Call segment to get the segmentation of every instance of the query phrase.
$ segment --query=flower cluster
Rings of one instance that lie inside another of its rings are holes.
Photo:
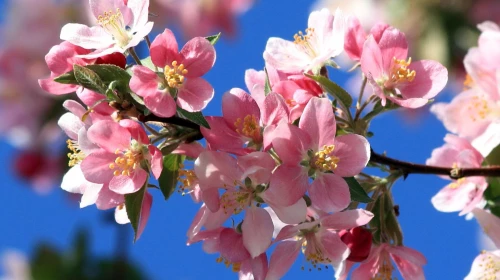
[[[150,42],[148,35],[154,25],[149,20],[149,0],[88,0],[97,25],[67,24],[61,31],[62,43],[52,48],[45,58],[51,75],[38,81],[41,87],[55,96],[76,92],[81,102],[66,100],[63,106],[69,111],[60,118],[58,124],[68,136],[69,168],[61,187],[69,192],[81,194],[80,207],[95,204],[98,209],[114,209],[117,223],[131,223],[137,239],[143,232],[150,215],[155,188],[168,200],[176,188],[183,194],[189,194],[200,207],[187,233],[187,244],[202,242],[206,253],[219,253],[217,260],[238,273],[241,279],[278,279],[283,277],[302,251],[308,264],[302,268],[312,270],[332,266],[338,279],[391,279],[398,269],[404,279],[423,279],[426,260],[421,253],[404,245],[402,231],[398,221],[398,206],[390,193],[394,183],[413,171],[406,165],[399,168],[388,160],[377,161],[368,141],[370,120],[384,112],[403,107],[412,109],[425,106],[446,86],[449,72],[439,63],[431,60],[412,61],[404,32],[386,24],[375,24],[367,35],[357,18],[344,16],[339,9],[333,14],[325,9],[310,13],[307,29],[294,35],[292,41],[270,37],[263,53],[265,70],[248,69],[244,77],[247,89],[233,88],[222,95],[222,116],[204,116],[201,112],[214,97],[214,88],[202,77],[213,67],[216,57],[214,45],[220,36],[194,37],[180,48],[172,30],[166,29]],[[449,104],[436,104],[432,107],[453,134],[446,135],[446,145],[435,150],[427,164],[440,171],[450,169],[449,177],[456,179],[431,199],[439,211],[481,214],[487,201],[488,179],[482,176],[463,177],[460,169],[481,168],[496,145],[496,62],[490,58],[500,29],[492,23],[482,24],[479,47],[470,51],[465,61],[471,78],[466,91]],[[354,108],[352,95],[328,78],[329,67],[338,67],[333,59],[345,51],[355,64],[351,71],[358,71],[363,78],[360,95]],[[145,39],[149,52],[149,57],[141,59],[134,50]],[[367,173],[366,166],[378,168],[389,174],[382,178]],[[369,84],[374,93],[362,103],[364,89]],[[464,121],[464,112],[472,117]],[[204,146],[196,140],[206,139]]]

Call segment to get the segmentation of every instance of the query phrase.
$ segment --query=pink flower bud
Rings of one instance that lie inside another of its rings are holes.
[[[351,252],[347,260],[354,262],[361,262],[368,258],[371,249],[372,243],[372,236],[371,232],[366,229],[362,227],[356,227],[349,230],[342,230],[339,234],[343,242],[347,245]]]
[[[41,153],[36,151],[23,151],[18,154],[14,160],[14,170],[16,174],[22,178],[27,179],[32,179],[43,171],[43,168],[46,162],[45,156]]]

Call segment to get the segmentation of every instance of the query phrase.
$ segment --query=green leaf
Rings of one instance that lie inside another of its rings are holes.
[[[349,93],[337,84],[329,79],[325,77],[319,75],[317,76],[306,74],[304,74],[308,77],[316,81],[321,85],[322,85],[325,91],[326,91],[342,104],[344,108],[349,109],[352,104],[353,100]]]
[[[66,84],[78,84],[77,80],[76,79],[74,71],[73,70],[59,76],[55,78],[54,77],[54,81],[59,83]]]
[[[144,196],[146,192],[147,188],[147,181],[145,185],[141,189],[134,193],[128,194],[125,195],[125,203],[127,215],[134,230],[134,243],[137,239],[137,235],[141,217],[141,213]]]
[[[265,82],[265,87],[264,91],[266,96],[272,91],[271,87],[268,73],[267,68],[264,68],[265,73],[266,77]]]
[[[144,66],[150,69],[155,72],[157,71],[157,67],[154,65],[150,56],[149,56],[145,58],[140,60],[142,65],[143,66]]]
[[[363,203],[369,203],[373,201],[354,177],[344,177],[344,179],[347,183],[349,187],[351,196],[351,200]]]
[[[394,103],[389,100],[386,101],[386,106],[382,106],[381,104],[381,100],[379,100],[375,105],[372,111],[367,114],[363,117],[363,120],[368,121],[372,119],[376,116],[382,113],[396,109],[400,108],[400,106],[395,103]]]
[[[205,38],[213,45],[215,45],[220,38],[221,34],[221,32],[218,33],[218,34],[206,37]]]
[[[115,101],[117,100],[117,96],[115,95],[114,91],[118,84],[118,82],[116,81],[114,81],[110,83],[107,90],[106,91],[105,96],[106,94],[106,99],[109,101]]]
[[[164,196],[165,200],[168,200],[175,190],[177,184],[178,178],[178,172],[182,163],[184,162],[185,157],[181,155],[175,154],[170,154],[163,157],[163,169],[161,174],[158,180],[160,188]]]
[[[106,94],[107,88],[107,86],[96,73],[92,70],[85,67],[74,64],[74,71],[75,77],[78,83],[79,84],[85,88],[95,91],[96,91],[102,94]]]
[[[210,127],[208,123],[205,118],[201,112],[189,112],[183,109],[178,107],[177,110],[178,115],[181,117],[191,121],[194,123],[204,127],[208,129],[210,129]]]
[[[485,198],[488,200],[496,200],[494,201],[500,200],[500,178],[498,177],[487,177],[487,182],[488,180],[489,185],[485,192]],[[482,166],[493,166],[500,165],[500,145],[496,147],[490,152],[490,153],[484,160],[482,164]]]
[[[130,91],[129,87],[129,83],[131,78],[130,74],[123,69],[115,65],[107,64],[100,64],[96,65],[89,65],[85,67],[91,70],[97,74],[104,84],[108,85],[115,81],[116,85],[116,89],[121,92],[126,92]]]

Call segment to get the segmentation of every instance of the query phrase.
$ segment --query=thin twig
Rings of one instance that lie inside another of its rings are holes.
[[[129,48],[129,52],[130,54],[133,58],[137,64],[138,65],[142,65],[141,61],[137,54],[133,48]]]
[[[371,150],[371,154],[370,161],[386,165],[394,169],[398,169],[402,171],[405,177],[410,174],[428,174],[443,175],[448,176],[452,179],[458,179],[464,177],[478,176],[493,177],[500,177],[500,166],[494,166],[475,168],[454,168],[442,167],[419,164],[408,162],[403,161],[391,158],[377,153]]]
[[[364,94],[365,88],[367,84],[367,76],[366,78],[363,74],[363,81],[360,89],[360,93],[359,93],[356,105],[356,109],[359,110],[360,108],[360,104]]]

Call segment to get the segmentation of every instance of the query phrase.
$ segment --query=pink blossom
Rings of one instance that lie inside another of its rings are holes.
[[[348,177],[356,175],[365,167],[368,162],[370,153],[368,141],[360,135],[352,134],[335,137],[336,129],[335,119],[330,101],[323,98],[312,98],[306,107],[299,123],[299,127],[284,123],[279,124],[274,133],[275,137],[272,141],[273,148],[283,163],[273,172],[267,194],[268,198],[273,198],[284,206],[292,205],[308,191],[314,206],[326,212],[330,212],[343,210],[350,202],[349,188],[342,177]],[[309,186],[309,175],[314,177],[313,183]]]
[[[136,192],[146,183],[149,176],[149,170],[151,170],[155,178],[159,178],[162,168],[161,152],[153,145],[149,145],[149,140],[143,128],[138,123],[131,120],[123,120],[118,123],[111,121],[101,121],[94,124],[88,129],[87,135],[90,141],[99,146],[99,150],[94,151],[85,157],[81,164],[82,171],[86,179],[91,182],[99,184],[109,184],[109,189],[119,194],[126,194]]]
[[[421,280],[425,279],[422,267],[427,262],[425,257],[417,251],[404,246],[395,246],[383,243],[378,246],[373,246],[369,258],[352,271],[351,278],[353,279],[366,280],[381,278],[379,279],[392,279],[394,271],[393,261],[404,280]],[[338,279],[346,279],[348,271],[345,271]]]
[[[337,270],[342,262],[346,260],[350,252],[349,248],[342,241],[338,233],[338,231],[364,225],[368,223],[373,217],[373,213],[360,209],[356,209],[327,215],[320,217],[315,216],[308,221],[297,225],[289,225],[282,228],[275,241],[279,243],[271,257],[269,265],[269,269],[266,280],[279,279],[288,271],[298,255],[301,249],[311,266],[316,267],[322,265],[331,265]]]
[[[500,259],[500,241],[500,218],[482,209],[476,208],[472,212],[485,233],[488,235],[495,245],[497,250],[491,251],[482,251],[480,255],[476,257],[472,265],[470,273],[465,278],[465,280],[483,279],[500,277],[500,265],[499,267]]]
[[[423,106],[443,89],[447,81],[447,72],[446,68],[436,61],[424,60],[412,62],[410,57],[407,60],[408,50],[408,45],[404,34],[395,28],[388,28],[383,33],[378,44],[373,35],[368,38],[364,45],[361,57],[361,68],[371,85],[376,95],[381,98],[383,107],[388,99],[401,106],[409,108],[417,108]]]
[[[476,207],[480,207],[484,203],[483,194],[488,185],[487,180],[483,177],[466,177],[454,181],[445,187],[434,196],[431,201],[437,210],[445,212],[451,212],[460,211],[460,215],[467,214]],[[437,149],[433,150],[431,158],[427,160],[426,164],[437,166],[459,168],[468,168],[481,167],[484,158],[467,140],[451,134],[447,134],[445,138],[445,145]]]
[[[288,109],[283,99],[275,93],[271,93],[265,97],[260,108],[252,96],[240,89],[235,88],[225,93],[222,99],[222,107],[223,117],[206,117],[211,129],[201,128],[201,132],[207,140],[209,149],[225,151],[240,155],[249,153],[262,148],[268,149],[271,144],[272,134],[277,124],[282,121],[288,122],[289,118],[289,114]]]
[[[273,37],[268,40],[264,54],[265,62],[278,70],[288,73],[301,73],[311,71],[314,73],[319,73],[320,68],[326,65],[332,64],[331,58],[337,56],[343,51],[344,39],[344,30],[345,20],[340,10],[335,11],[335,17],[326,8],[319,11],[315,11],[310,14],[308,22],[308,27],[305,34],[300,32],[294,36],[295,41],[293,42]]]
[[[81,56],[91,58],[99,57],[116,52],[124,53],[128,49],[137,45],[149,34],[153,27],[153,23],[148,21],[148,16],[149,0],[131,0],[126,3],[122,0],[89,0],[91,10],[98,23],[98,26],[89,27],[85,25],[81,24],[70,23],[63,26],[60,35],[61,39],[86,49],[96,49],[92,53]]]
[[[364,44],[368,37],[368,35],[372,35],[376,43],[379,43],[380,40],[384,31],[389,28],[389,25],[382,23],[378,23],[374,25],[371,29],[369,34],[366,33],[358,18],[354,16],[349,16],[347,19],[347,25],[345,37],[344,46],[345,51],[352,60],[359,61],[362,53]]]
[[[154,65],[164,69],[162,77],[160,77],[152,70],[143,66],[133,66],[133,76],[130,82],[131,89],[144,98],[145,105],[154,113],[163,117],[169,117],[175,114],[176,109],[175,96],[179,106],[184,109],[191,112],[201,111],[213,97],[214,91],[212,87],[206,80],[200,77],[211,69],[215,61],[215,50],[208,40],[202,37],[197,37],[192,39],[186,43],[180,52],[174,35],[168,28],[163,33],[156,37],[151,46],[151,58]]]

